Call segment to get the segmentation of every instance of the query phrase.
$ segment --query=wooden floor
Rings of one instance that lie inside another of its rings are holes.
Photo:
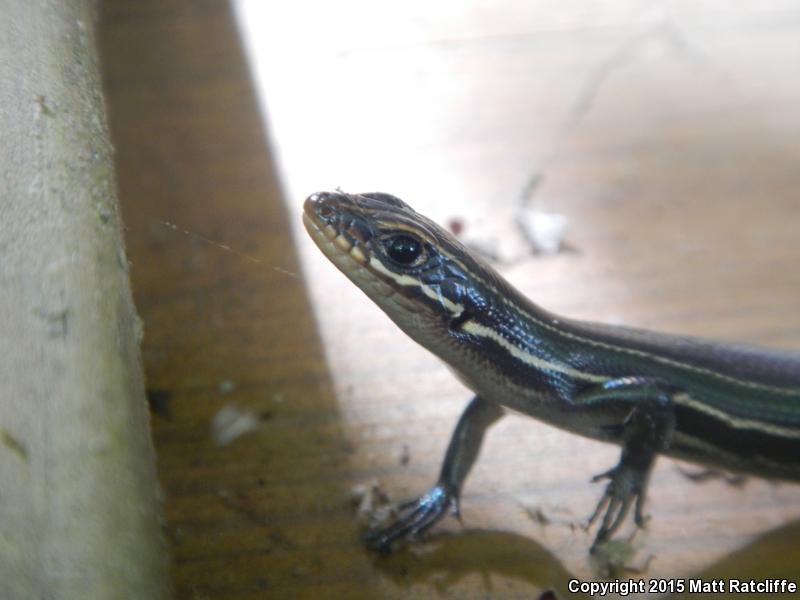
[[[506,260],[497,268],[538,303],[569,316],[800,349],[800,112],[799,10],[792,3],[755,2],[728,9],[726,3],[665,3],[660,13],[610,1],[590,14],[555,3],[509,3],[509,12],[482,13],[470,2],[454,13],[358,12],[353,0],[330,12],[310,2],[292,16],[267,7],[262,35],[251,18],[254,2],[237,1],[257,63],[253,81],[232,7],[220,0],[107,0],[100,24],[101,51],[136,303],[144,324],[144,354],[176,598],[534,598],[547,588],[566,598],[569,578],[596,579],[587,551],[592,535],[576,527],[591,511],[601,490],[588,479],[613,465],[618,450],[559,432],[526,418],[508,417],[492,431],[462,500],[464,527],[449,519],[428,544],[385,558],[363,550],[350,493],[375,478],[393,499],[409,498],[432,484],[452,426],[469,395],[438,362],[407,339],[318,253],[299,228],[299,206],[316,187],[393,191],[438,220],[459,219],[467,235],[494,244]],[[799,578],[800,486],[751,480],[738,487],[721,480],[693,483],[669,460],[661,460],[653,477],[648,507],[653,518],[629,564],[649,567],[636,578]],[[569,251],[550,257],[532,256],[513,222],[523,204],[566,215]],[[212,419],[229,405],[255,417],[256,429],[221,447],[212,436]],[[356,18],[339,23],[336,11],[372,20],[371,35],[360,35]],[[266,126],[259,98],[271,116]]]

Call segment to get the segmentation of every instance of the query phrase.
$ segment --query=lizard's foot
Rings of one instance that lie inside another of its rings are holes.
[[[641,471],[620,463],[615,467],[593,478],[592,483],[605,479],[610,479],[605,491],[592,515],[588,520],[587,527],[591,526],[603,512],[604,513],[602,521],[592,545],[592,549],[608,540],[619,528],[630,511],[631,506],[635,504],[634,515],[634,521],[638,527],[643,527],[646,521],[642,513],[644,498],[644,492],[646,475]]]
[[[399,507],[400,514],[396,522],[387,528],[370,532],[363,539],[369,548],[381,552],[390,552],[395,542],[419,538],[442,518],[450,508],[455,516],[459,517],[458,500],[457,495],[449,491],[443,485],[436,485],[424,495]]]

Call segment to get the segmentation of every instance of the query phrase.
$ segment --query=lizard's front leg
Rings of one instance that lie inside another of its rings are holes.
[[[503,415],[503,410],[500,406],[476,396],[469,404],[462,414],[448,445],[438,481],[429,491],[418,498],[401,506],[401,514],[395,523],[385,529],[371,532],[365,537],[365,542],[370,548],[383,552],[391,551],[394,542],[418,537],[428,530],[445,515],[449,508],[459,517],[459,499],[463,484],[478,455],[486,430]]]
[[[676,392],[664,383],[646,378],[631,377],[612,380],[583,392],[573,401],[579,410],[617,411],[623,410],[626,414],[621,433],[622,452],[618,464],[611,469],[594,477],[592,481],[609,479],[606,489],[588,523],[590,525],[604,515],[591,549],[609,539],[621,525],[633,506],[635,523],[640,527],[644,526],[643,506],[650,474],[657,455],[668,447],[675,428],[675,417],[673,397]]]

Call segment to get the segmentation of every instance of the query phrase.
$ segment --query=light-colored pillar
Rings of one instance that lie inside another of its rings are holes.
[[[166,558],[159,517],[158,493],[139,353],[141,328],[132,303],[114,181],[112,155],[105,118],[95,40],[95,2],[90,0],[0,0],[0,341],[0,599],[62,599],[165,598],[168,594]]]

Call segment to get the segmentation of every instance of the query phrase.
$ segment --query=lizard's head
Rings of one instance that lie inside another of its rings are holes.
[[[382,193],[347,194],[342,192],[322,192],[311,195],[305,202],[303,220],[309,234],[325,255],[409,334],[424,321],[427,328],[432,322],[446,324],[461,318],[468,300],[470,276],[479,267],[470,254],[453,236],[394,196]]]

